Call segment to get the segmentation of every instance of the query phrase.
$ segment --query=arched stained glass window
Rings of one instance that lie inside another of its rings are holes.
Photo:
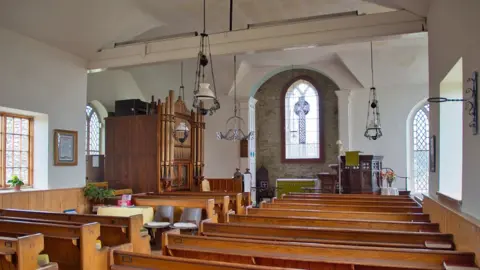
[[[98,114],[89,104],[86,107],[86,145],[85,143],[86,151],[86,155],[100,155],[100,145],[101,123]]]
[[[429,105],[428,103],[422,107],[415,113],[413,121],[413,141],[413,175],[414,191],[422,193],[428,193],[429,171]]]
[[[285,92],[284,98],[283,131],[283,147],[284,161],[307,160],[318,160],[322,158],[321,153],[321,139],[320,114],[320,99],[317,89],[308,81],[304,79],[300,79],[292,83]]]

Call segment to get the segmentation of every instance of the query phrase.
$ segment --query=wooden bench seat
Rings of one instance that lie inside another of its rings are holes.
[[[224,237],[273,240],[289,242],[296,242],[319,243],[347,245],[370,246],[388,247],[411,248],[424,249],[428,248],[437,249],[453,249],[453,237],[449,234],[390,231],[369,230],[336,228],[293,226],[284,226],[268,224],[249,224],[229,223],[225,224],[217,223],[203,222],[201,228],[201,234],[208,236],[220,236]],[[426,241],[445,244],[436,248],[432,244],[431,248],[426,246]]]
[[[369,199],[361,200],[335,199],[336,198],[293,198],[285,197],[280,199],[274,198],[271,200],[274,202],[280,200],[284,202],[295,203],[304,203],[311,204],[309,203],[317,204],[340,205],[357,205],[376,206],[380,205],[397,206],[408,206],[417,207],[420,205],[414,201],[395,201],[381,202],[374,200],[367,200]]]
[[[247,208],[247,215],[286,216],[290,216],[294,217],[297,216],[310,217],[327,218],[348,219],[373,220],[396,221],[429,222],[430,218],[428,214],[418,213],[393,213],[371,212],[359,212],[337,211],[314,210],[292,209],[279,207],[281,208]]]
[[[11,209],[0,209],[0,217],[9,217],[26,218],[56,221],[62,221],[87,224],[86,223],[98,222],[101,226],[100,231],[100,239],[104,245],[111,246],[115,246],[128,243],[132,243],[134,252],[147,254],[151,254],[150,242],[150,237],[147,235],[142,235],[141,231],[143,227],[143,215],[136,215],[128,217],[121,217],[103,216],[84,214],[69,214],[53,212],[27,210]]]
[[[357,229],[376,230],[401,231],[420,232],[439,232],[439,224],[435,223],[421,222],[387,221],[369,220],[339,219],[307,217],[288,217],[288,213],[280,212],[277,214],[285,214],[285,216],[240,215],[232,214],[228,215],[228,223],[255,224],[267,224],[278,225],[295,226],[318,227],[349,228]]]
[[[39,268],[37,258],[40,253],[44,248],[44,238],[42,234],[37,233],[34,234],[16,237],[0,237],[0,269],[34,270]]]
[[[336,194],[314,193],[298,193],[295,192],[287,194],[282,194],[282,196],[289,197],[297,197],[320,198],[333,198],[340,199],[340,198],[344,199],[353,200],[358,199],[362,200],[366,199],[370,200],[387,201],[413,201],[412,197],[407,195],[391,196],[368,194]]]
[[[245,208],[251,205],[251,193],[249,192],[235,193],[237,192],[225,192],[205,191],[201,192],[189,191],[171,191],[173,192],[153,193],[145,193],[143,194],[150,195],[164,194],[166,195],[171,194],[175,196],[179,196],[204,195],[225,196],[229,196],[231,200],[235,200],[236,202],[239,193],[241,197],[242,198],[240,204],[243,208]],[[237,214],[238,213],[240,212],[236,210]]]
[[[450,251],[418,250],[390,248],[381,248],[350,246],[315,244],[297,243],[264,241],[211,237],[180,235],[178,231],[172,231],[163,234],[163,254],[176,257],[201,258],[208,256],[211,260],[222,261],[234,260],[241,263],[271,266],[291,267],[305,269],[380,269],[384,268],[405,269],[443,269],[443,261],[453,262],[464,265],[474,266],[474,253]]]
[[[234,263],[219,262],[211,261],[206,258],[203,260],[169,257],[165,256],[154,256],[142,255],[134,253],[121,251],[113,251],[113,259],[114,263],[111,268],[112,270],[135,269],[162,269],[183,270],[181,269],[190,270],[246,270],[286,270],[288,269],[293,270],[293,268],[288,268],[272,267],[249,265]]]
[[[221,196],[206,195],[185,196],[179,195],[181,196],[157,194],[159,195],[134,195],[134,200],[141,199],[157,199],[180,200],[189,199],[196,200],[198,199],[203,200],[214,199],[214,210],[218,215],[219,222],[225,222],[228,211],[234,209],[233,204],[231,204],[230,197],[225,195]],[[241,198],[241,194],[239,192],[238,194]],[[241,200],[240,199],[239,204]],[[170,192],[173,193],[175,192]]]
[[[108,249],[104,248],[100,250],[96,250],[96,241],[100,234],[100,223],[95,223],[83,224],[78,226],[68,225],[6,220],[0,219],[0,236],[21,236],[34,233],[42,233],[44,236],[44,248],[42,254],[48,254],[51,261],[57,262],[61,269],[83,269],[100,270],[107,269],[108,253]]]
[[[184,198],[180,199],[176,198],[143,198],[133,197],[132,199],[134,204],[138,206],[149,206],[154,208],[154,209],[158,206],[163,206],[167,205],[168,206],[180,207],[187,208],[185,207],[194,208],[200,208],[204,210],[204,218],[207,219],[218,220],[218,216],[215,212],[215,199],[198,199]]]
[[[281,200],[278,200],[273,203],[268,203],[264,202],[260,203],[260,208],[275,208],[292,209],[296,209],[325,210],[337,211],[368,212],[376,212],[399,213],[422,213],[422,208],[420,207],[389,206],[367,206],[345,205],[333,205],[317,204],[295,203],[286,203]]]

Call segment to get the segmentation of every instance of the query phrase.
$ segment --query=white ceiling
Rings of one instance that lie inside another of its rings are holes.
[[[168,35],[202,30],[202,1],[197,0],[47,0],[0,0],[0,26],[25,35],[84,58],[89,59],[98,49],[112,46],[113,43],[134,39],[152,38]],[[256,23],[343,12],[357,10],[362,13],[374,13],[390,11],[393,9],[360,0],[234,0],[234,29],[244,28],[250,23]],[[219,32],[228,30],[229,20],[229,0],[207,0],[207,33]]]

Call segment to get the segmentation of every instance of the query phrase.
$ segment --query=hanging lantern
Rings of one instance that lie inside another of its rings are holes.
[[[226,125],[226,131],[222,133],[223,132],[217,132],[217,139],[222,140],[238,141],[243,140],[249,140],[254,138],[254,132],[250,132],[246,135],[241,128],[242,124],[245,125],[245,121],[241,117],[237,115],[237,111],[236,80],[236,56],[234,56],[234,115],[227,120]]]
[[[189,135],[189,129],[186,123],[182,121],[179,124],[175,129],[173,135],[173,136],[175,139],[176,140],[182,144],[186,141]]]
[[[200,110],[201,114],[205,115],[209,114],[212,115],[221,107],[216,94],[215,79],[213,69],[213,63],[211,54],[209,37],[206,33],[206,16],[205,18],[206,9],[205,0],[203,2],[203,31],[200,36],[200,48],[197,57],[197,65],[195,77],[194,90],[193,95],[194,93],[193,107]],[[212,84],[210,88],[210,84],[205,82],[205,70],[208,74],[207,66],[210,62],[210,69]]]
[[[189,129],[187,124],[184,120],[180,120],[182,121],[178,124],[174,130],[172,135],[174,139],[182,144],[186,141],[189,135]],[[181,98],[183,104],[184,96],[183,73],[183,62],[181,62],[181,85],[179,89],[179,101],[181,96]]]
[[[369,100],[368,104],[367,113],[366,127],[364,135],[366,137],[370,140],[376,140],[381,137],[382,137],[382,133],[380,119],[379,104],[377,97],[376,89],[374,86],[374,79],[373,56],[373,46],[372,41],[370,45],[371,53],[371,66],[372,82],[372,86],[370,89]]]

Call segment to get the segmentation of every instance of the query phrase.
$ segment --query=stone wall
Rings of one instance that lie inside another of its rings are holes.
[[[329,171],[328,164],[336,163],[337,157],[337,151],[336,142],[339,138],[338,129],[338,104],[335,92],[338,88],[334,82],[323,74],[311,70],[303,69],[295,69],[281,72],[272,77],[263,84],[258,90],[254,98],[258,100],[256,107],[256,152],[257,170],[263,165],[269,170],[270,185],[275,185],[276,178],[286,178],[313,177],[316,173],[324,171]],[[318,87],[323,116],[324,142],[324,149],[325,161],[322,163],[307,163],[303,164],[295,163],[282,163],[281,158],[281,135],[282,131],[281,110],[281,104],[282,92],[294,78],[302,76],[306,76],[312,79],[312,83]]]

